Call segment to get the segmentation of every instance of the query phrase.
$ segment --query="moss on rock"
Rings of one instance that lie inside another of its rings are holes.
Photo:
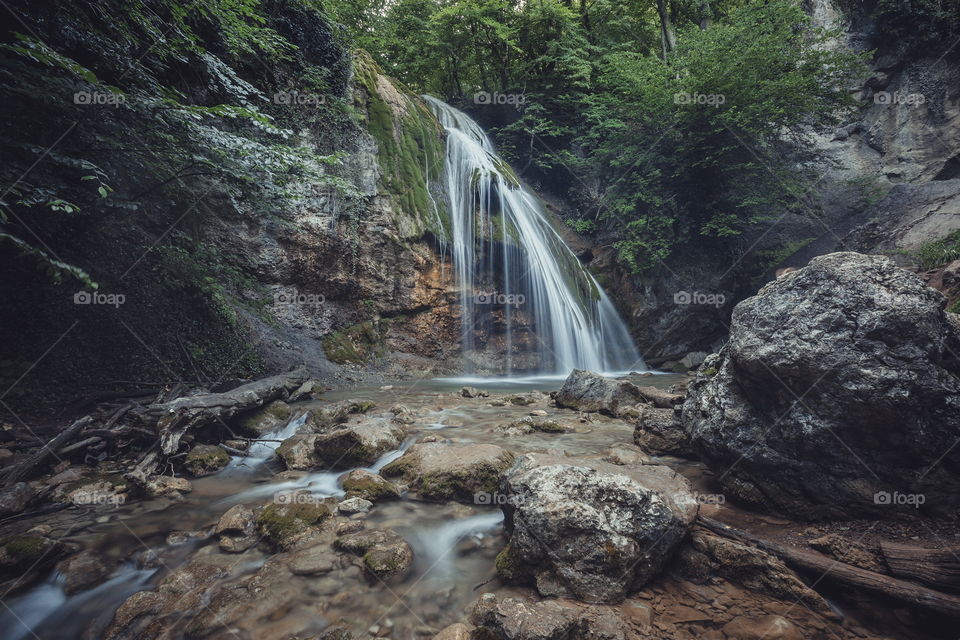
[[[199,444],[194,446],[187,455],[184,463],[186,468],[193,476],[198,477],[209,475],[218,471],[230,463],[230,456],[223,449],[215,445]]]
[[[256,525],[265,538],[274,548],[287,549],[303,534],[313,527],[320,525],[332,515],[329,507],[325,504],[317,502],[294,502],[289,504],[272,504],[265,507],[256,518]]]

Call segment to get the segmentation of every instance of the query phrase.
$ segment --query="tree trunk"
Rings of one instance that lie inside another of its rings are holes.
[[[673,25],[669,13],[669,9],[667,5],[667,0],[657,0],[657,9],[660,20],[661,30],[661,37],[664,61],[666,61],[668,54],[673,51],[676,46],[676,38]]]

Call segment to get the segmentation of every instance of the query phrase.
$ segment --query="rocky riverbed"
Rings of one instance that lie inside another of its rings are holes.
[[[503,638],[611,637],[716,638],[913,637],[907,610],[881,616],[872,604],[829,602],[772,555],[697,529],[682,542],[697,511],[748,529],[810,538],[808,527],[744,511],[727,503],[704,466],[677,458],[649,456],[633,444],[636,426],[628,408],[606,402],[628,417],[557,407],[547,390],[456,389],[431,383],[326,393],[319,399],[288,405],[292,415],[323,416],[345,404],[365,409],[323,434],[307,433],[323,420],[293,418],[296,436],[285,422],[276,433],[296,439],[377,433],[348,464],[317,461],[313,470],[287,471],[283,457],[261,451],[246,459],[236,457],[218,472],[191,479],[153,498],[105,501],[102,487],[89,490],[101,501],[4,523],[4,534],[59,547],[34,570],[36,582],[21,587],[3,618],[9,638],[32,637],[24,623],[40,638],[295,637],[464,637],[480,626]],[[633,532],[619,531],[602,503],[619,490],[619,507],[637,509],[652,522],[632,517]],[[535,472],[553,468],[566,478],[573,467],[597,478],[596,482],[574,482],[558,493],[558,480]],[[661,480],[658,496],[693,496],[680,508],[668,509],[643,495]],[[667,375],[634,379],[662,391],[686,384],[683,376]],[[670,543],[647,551],[637,541],[650,529]],[[88,471],[74,466],[42,481],[54,485]],[[540,537],[556,552],[536,561]],[[840,541],[853,537],[837,524]]]

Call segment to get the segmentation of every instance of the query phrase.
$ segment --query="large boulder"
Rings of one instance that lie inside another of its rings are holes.
[[[588,412],[599,412],[618,417],[645,400],[638,387],[631,382],[608,378],[589,371],[575,369],[568,376],[559,392],[554,397],[557,406],[570,408]]]
[[[960,339],[953,314],[944,313],[945,298],[885,257],[844,252],[814,258],[808,266],[773,281],[734,309],[729,342],[719,354],[708,357],[690,386],[682,422],[699,454],[716,473],[728,495],[753,503],[768,505],[798,517],[812,519],[917,512],[917,507],[947,513],[960,506],[960,419]]]
[[[533,583],[543,596],[567,596],[590,602],[619,602],[631,591],[641,587],[661,570],[697,515],[698,505],[685,479],[663,465],[618,466],[597,460],[553,456],[545,454],[527,454],[520,458],[503,480],[505,528],[509,536],[508,545],[497,558],[497,571],[506,580]]]
[[[478,494],[491,494],[496,491],[502,474],[511,464],[514,458],[513,454],[498,446],[490,444],[455,444],[448,442],[427,442],[413,445],[404,455],[384,467],[380,472],[385,476],[402,476],[421,499],[436,500],[456,500],[468,503],[483,502],[488,495],[478,499]]]
[[[344,426],[331,432],[319,436],[314,442],[314,446],[317,458],[321,466],[332,469],[346,469],[371,464],[388,451],[398,448],[406,434],[405,429],[384,418],[370,417]]]

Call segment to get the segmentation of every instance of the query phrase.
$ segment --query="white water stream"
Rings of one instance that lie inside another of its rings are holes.
[[[444,175],[449,202],[450,233],[453,259],[462,313],[462,343],[466,373],[474,373],[474,357],[478,350],[476,335],[488,335],[495,322],[504,324],[505,349],[500,373],[529,372],[565,375],[575,368],[604,372],[623,371],[645,367],[627,329],[608,296],[580,262],[552,226],[538,197],[521,183],[507,164],[500,158],[482,128],[466,114],[430,96],[424,97],[448,133]],[[532,366],[528,360],[516,367],[515,344],[537,353]],[[483,240],[491,241],[489,250],[481,250]]]

